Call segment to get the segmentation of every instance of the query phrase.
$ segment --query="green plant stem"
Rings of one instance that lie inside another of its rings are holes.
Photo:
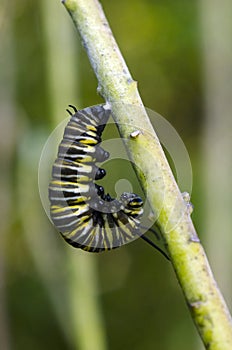
[[[160,213],[157,222],[165,239],[171,260],[193,318],[206,348],[212,350],[232,350],[232,324],[230,314],[214,279],[205,254],[194,228],[186,202],[184,201],[173,176],[158,139],[150,123],[137,89],[137,84],[132,78],[115,41],[98,0],[64,0],[63,3],[70,14],[78,30],[99,83],[98,90],[107,102],[111,103],[113,116],[118,125],[121,136],[124,140],[131,159],[135,164],[138,177],[146,193],[153,210]],[[136,130],[141,131],[137,138],[132,138],[130,133]],[[138,106],[137,113],[134,108],[125,108],[125,105]]]

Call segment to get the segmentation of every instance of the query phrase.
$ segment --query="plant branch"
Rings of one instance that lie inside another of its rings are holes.
[[[98,90],[107,102],[111,104],[113,115],[132,161],[136,166],[135,170],[154,212],[159,212],[157,223],[164,237],[171,260],[193,318],[204,343],[207,349],[214,350],[227,350],[232,349],[232,324],[230,314],[214,279],[205,254],[194,228],[187,205],[180,192],[174,178],[161,146],[149,120],[137,89],[137,84],[132,78],[116,43],[102,9],[97,0],[62,0],[64,5],[70,14],[79,32],[93,68],[98,80]],[[139,129],[138,137],[132,137],[131,133]]]

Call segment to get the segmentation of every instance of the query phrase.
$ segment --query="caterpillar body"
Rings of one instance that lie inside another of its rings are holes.
[[[141,233],[140,226],[140,220],[143,213],[143,201],[137,194],[125,192],[121,195],[119,200],[112,198],[108,193],[106,195],[103,187],[95,183],[95,181],[101,179],[106,175],[106,171],[95,164],[99,162],[103,162],[109,158],[109,153],[100,146],[102,133],[109,118],[111,113],[108,105],[100,105],[89,107],[79,111],[74,107],[70,105],[74,109],[74,113],[67,109],[71,117],[65,129],[63,137],[58,149],[58,155],[52,169],[52,178],[49,185],[50,212],[52,221],[57,229],[68,243],[75,247],[91,252],[98,252],[106,250],[110,250],[121,246],[131,241],[140,236],[169,259],[165,252]]]
[[[112,198],[109,194],[105,194],[103,187],[96,184],[95,181],[104,177],[106,173],[104,169],[98,167],[95,162],[102,162],[109,158],[109,153],[101,148],[101,136],[110,115],[110,110],[107,105],[100,105],[77,111],[76,109],[65,129],[63,138],[59,146],[58,152],[58,156],[53,166],[52,173],[52,179],[49,186],[50,212],[53,223],[68,243],[76,247],[92,252],[97,252],[112,249],[125,244],[134,239],[140,235],[140,218],[143,213],[143,201],[139,196],[133,193],[124,192],[121,196],[119,200]]]

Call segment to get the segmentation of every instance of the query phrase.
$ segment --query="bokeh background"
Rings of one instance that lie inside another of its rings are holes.
[[[127,349],[166,350],[177,349],[200,350],[202,347],[171,265],[140,239],[115,251],[95,255],[76,250],[66,244],[52,226],[41,204],[38,188],[38,165],[42,148],[52,130],[67,116],[65,110],[70,102],[81,108],[103,102],[96,92],[97,82],[69,15],[59,0],[42,1],[22,0],[1,0],[0,12],[0,149],[1,165],[0,180],[0,350],[54,349],[105,350]],[[231,272],[232,256],[232,183],[231,179],[232,165],[231,153],[232,145],[232,49],[231,44],[232,24],[231,20],[232,4],[229,0],[200,0],[196,1],[176,0],[102,0],[102,4],[117,41],[133,76],[138,82],[141,95],[145,105],[163,115],[176,129],[182,138],[189,152],[193,170],[193,188],[191,200],[194,205],[193,219],[208,256],[217,281],[230,309],[232,308],[232,276]],[[120,165],[108,163],[107,186],[114,188],[114,182],[127,176]],[[127,175],[130,180],[132,176],[130,168]]]

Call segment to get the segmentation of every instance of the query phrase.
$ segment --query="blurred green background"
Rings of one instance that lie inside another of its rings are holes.
[[[66,244],[52,226],[41,204],[38,187],[38,164],[42,149],[50,133],[67,115],[65,110],[70,102],[81,108],[103,102],[96,92],[97,82],[69,15],[59,1],[2,0],[0,8],[0,40],[1,44],[0,67],[0,147],[1,167],[0,180],[0,349],[7,350],[47,349],[110,350],[123,349],[198,350],[202,347],[171,265],[141,239],[114,251],[95,255],[76,250]],[[189,152],[193,170],[193,184],[192,201],[194,205],[193,219],[206,250],[216,278],[230,308],[232,307],[232,280],[231,267],[232,259],[231,178],[232,120],[231,115],[232,85],[231,14],[232,6],[231,2],[171,0],[103,0],[102,4],[114,34],[131,72],[138,85],[144,104],[167,118],[181,136]],[[117,164],[109,163],[107,169],[108,186],[115,187],[113,182],[126,176]]]

